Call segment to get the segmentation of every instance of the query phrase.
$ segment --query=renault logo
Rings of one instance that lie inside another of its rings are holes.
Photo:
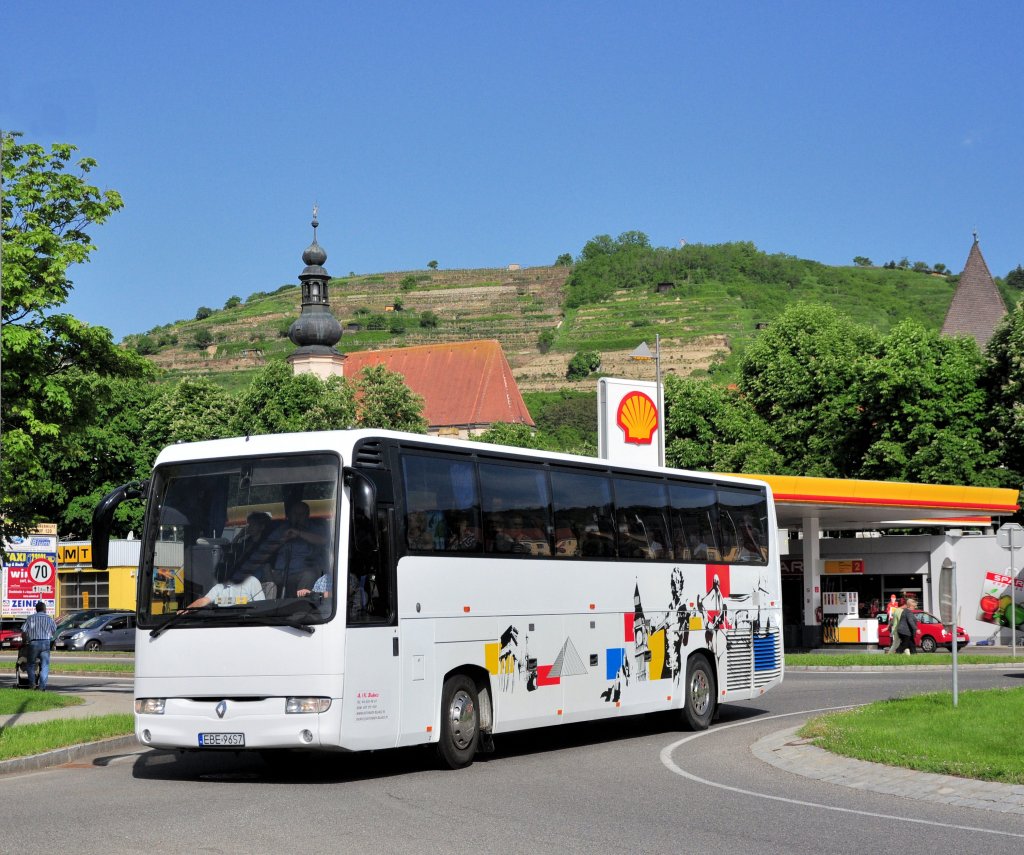
[[[217,714],[218,718],[223,719],[226,713],[227,709],[227,705],[226,701],[222,700],[217,705],[215,709]]]

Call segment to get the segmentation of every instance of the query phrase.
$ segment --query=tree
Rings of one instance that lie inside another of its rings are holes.
[[[665,380],[664,392],[667,414],[665,428],[666,462],[672,467],[723,472],[770,473],[779,472],[783,465],[782,455],[775,449],[776,440],[769,426],[754,410],[748,401],[735,391],[716,386],[709,382],[682,378],[670,374]]]
[[[214,337],[212,331],[206,327],[201,327],[194,332],[193,341],[195,347],[202,349],[207,347],[214,343]]]
[[[234,295],[229,297],[225,303],[224,308],[229,309],[241,304],[242,300],[241,300],[240,296]]]
[[[202,306],[197,309],[195,316],[195,320],[203,320],[210,317],[213,313],[213,311],[210,307]]]
[[[421,328],[430,329],[436,328],[439,324],[439,317],[433,311],[427,310],[420,314],[418,323]]]
[[[432,270],[436,270],[438,267],[438,261],[436,260],[433,260],[429,261],[427,266]]]
[[[877,334],[857,325],[827,306],[799,302],[785,311],[752,342],[741,362],[740,388],[757,414],[776,431],[786,473],[830,477],[849,477],[858,470],[864,441],[858,395],[866,355],[876,350]]]
[[[416,289],[418,283],[416,277],[410,273],[401,279],[400,288],[404,291],[411,291]]]
[[[325,381],[312,374],[295,374],[285,362],[273,362],[256,372],[250,385],[239,398],[231,424],[231,433],[247,435],[349,428],[355,421],[355,398],[351,386],[341,377],[331,377]]]
[[[151,418],[155,402],[168,394],[167,388],[145,380],[93,378],[92,392],[96,405],[91,423],[68,438],[59,458],[53,462],[60,470],[60,479],[67,487],[70,498],[58,520],[61,536],[76,538],[89,538],[93,511],[100,499],[113,488],[130,481],[147,478],[155,457],[164,443],[157,447],[150,438],[153,426],[162,423]],[[144,505],[140,500],[122,503],[115,513],[114,533],[122,537],[133,530],[141,535]]]
[[[153,458],[165,447],[178,442],[192,442],[227,437],[240,433],[235,426],[237,402],[230,394],[207,379],[201,378],[185,378],[173,387],[163,387],[160,394],[145,411],[146,429],[144,433],[144,443]]]
[[[926,262],[922,261],[915,261],[912,266],[912,270],[915,272],[929,272],[930,268]]]
[[[357,382],[358,414],[357,420],[360,427],[368,427],[425,433],[429,424],[422,415],[424,400],[411,391],[400,374],[391,371],[381,364],[366,366],[362,371]]]
[[[74,172],[68,170],[76,146],[55,143],[48,152],[39,144],[19,142],[20,134],[2,137],[2,357],[3,451],[0,470],[3,492],[0,502],[0,535],[19,533],[41,521],[58,521],[71,497],[72,487],[64,478],[65,472],[54,465],[92,422],[104,393],[95,383],[99,377],[144,377],[153,369],[133,351],[116,347],[107,328],[91,326],[57,310],[65,303],[74,283],[68,273],[73,264],[86,262],[95,248],[89,231],[123,206],[121,196],[114,190],[102,191],[87,180],[96,163],[91,157],[77,160]]]
[[[948,271],[948,269],[944,263],[935,263],[933,267],[934,272],[941,274],[946,274]]]
[[[471,438],[477,441],[522,448],[538,449],[544,447],[539,443],[536,431],[526,424],[518,423],[497,422],[477,436]]]
[[[852,259],[854,264],[859,267],[870,267],[874,265],[870,258],[863,256],[856,256]]]
[[[558,256],[555,262],[555,266],[563,266],[570,267],[573,263],[573,256],[569,253],[563,253]]]
[[[1024,290],[1024,267],[1019,265],[1005,276],[1005,281],[1008,288],[1019,292]]]
[[[1024,399],[1024,302],[1019,302],[997,326],[987,346],[988,361],[981,383],[986,395],[986,404],[983,411],[988,414],[990,441],[997,450],[1000,462],[1007,469],[1004,484],[1020,487],[1024,480],[1024,407],[1021,403]]]
[[[584,379],[596,370],[600,365],[600,356],[597,352],[589,351],[579,351],[570,360],[566,374],[566,378],[570,380],[579,380]]]
[[[542,354],[548,352],[554,343],[555,335],[554,330],[550,329],[545,329],[538,335],[538,349]]]
[[[984,419],[978,417],[985,412],[985,394],[980,382],[984,366],[982,356],[974,340],[968,337],[946,338],[910,319],[897,324],[879,343],[872,357],[865,361],[860,387],[859,404],[867,440],[859,475],[874,479],[987,486],[995,485],[995,456],[986,443]]]

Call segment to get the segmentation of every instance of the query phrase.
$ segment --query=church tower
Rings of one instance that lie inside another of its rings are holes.
[[[941,331],[944,336],[969,335],[975,338],[982,350],[991,337],[996,326],[1007,313],[1007,308],[980,251],[977,232],[974,232],[974,240],[965,266],[960,278]]]
[[[323,266],[328,256],[317,241],[318,208],[313,206],[313,241],[302,254],[302,259],[306,266],[299,276],[301,284],[301,305],[300,316],[289,327],[289,338],[298,347],[287,359],[295,374],[312,373],[325,380],[329,376],[342,374],[345,356],[333,347],[342,336],[341,325],[330,311],[328,288],[329,274]]]

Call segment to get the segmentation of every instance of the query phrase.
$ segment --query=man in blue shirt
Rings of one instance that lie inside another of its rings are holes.
[[[45,602],[38,601],[35,607],[36,611],[23,623],[21,630],[28,644],[28,661],[27,665],[29,685],[45,692],[48,680],[51,642],[56,633],[56,624],[52,617],[46,613]],[[38,658],[39,662],[38,682],[36,678],[36,664]]]
[[[310,520],[310,508],[305,502],[298,501],[289,505],[286,511],[286,519],[272,534],[275,552],[272,563],[273,581],[277,584],[279,597],[296,597],[298,590],[311,589],[316,580],[322,575],[326,564],[325,546],[327,538],[320,525]]]

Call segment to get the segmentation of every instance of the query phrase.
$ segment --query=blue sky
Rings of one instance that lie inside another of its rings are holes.
[[[190,2],[4,2],[0,67],[0,126],[40,143],[71,142],[100,163],[92,179],[123,194],[126,207],[93,233],[98,250],[89,264],[72,269],[75,289],[67,310],[121,336],[195,315],[195,309],[298,281],[314,199],[320,206],[320,238],[334,276],[422,268],[434,258],[442,268],[549,264],[597,234],[644,230],[656,246],[750,240],[762,249],[843,265],[862,254],[879,263],[904,257],[963,269],[975,227],[992,274],[1003,275],[1024,260],[1024,74],[1020,46],[1024,5],[1016,2],[528,2]]]

